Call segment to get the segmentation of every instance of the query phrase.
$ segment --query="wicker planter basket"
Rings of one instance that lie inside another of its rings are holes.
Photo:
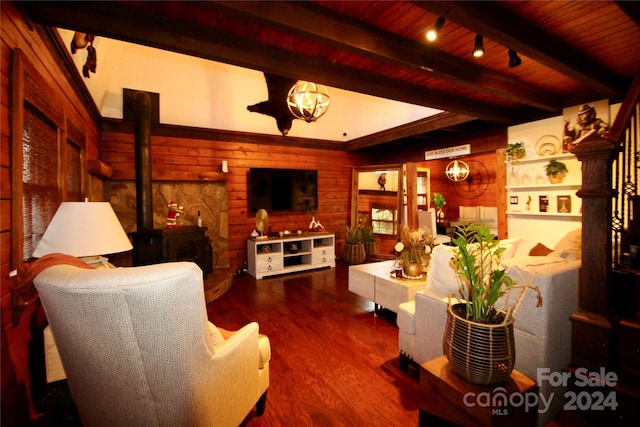
[[[506,322],[499,324],[484,324],[467,320],[455,313],[455,307],[462,306],[463,311],[465,303],[453,304],[449,303],[448,316],[443,341],[443,349],[454,371],[464,379],[472,383],[482,385],[497,384],[505,381],[509,378],[515,363],[515,350],[513,326],[514,322],[513,316],[507,315]]]
[[[357,244],[345,244],[342,256],[343,260],[349,264],[359,264],[364,262],[366,258],[366,254],[363,242]]]
[[[378,253],[378,244],[377,240],[372,242],[363,242],[364,247],[366,255],[374,255]]]

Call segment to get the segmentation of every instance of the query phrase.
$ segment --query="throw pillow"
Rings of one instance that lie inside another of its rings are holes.
[[[582,246],[581,229],[577,229],[568,233],[558,242],[554,248],[554,251],[564,258],[570,260],[580,260],[582,256]]]
[[[524,239],[518,238],[513,238],[509,239],[504,239],[500,241],[500,247],[507,248],[502,254],[502,259],[512,258],[514,255],[518,246],[518,243]]]
[[[538,243],[537,241],[534,241],[526,239],[522,239],[522,240],[518,242],[517,247],[513,256],[514,257],[528,256],[530,252]]]
[[[544,245],[540,243],[539,243],[531,249],[529,253],[530,256],[546,256],[554,252],[553,251],[553,250],[548,248]]]
[[[452,268],[449,263],[453,256],[453,247],[442,245],[438,245],[431,251],[431,258],[427,274],[427,289],[442,296],[446,296],[453,292],[458,294],[459,286],[458,278],[455,272]]]

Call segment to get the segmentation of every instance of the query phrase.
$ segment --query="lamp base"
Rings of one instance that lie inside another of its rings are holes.
[[[91,256],[87,257],[78,257],[83,261],[89,265],[95,268],[103,268],[108,269],[115,268],[115,266],[108,262],[108,258],[101,256]]]

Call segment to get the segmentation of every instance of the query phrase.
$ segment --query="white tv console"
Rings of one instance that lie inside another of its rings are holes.
[[[258,238],[249,238],[247,242],[248,262],[248,273],[257,279],[262,279],[263,277],[326,267],[335,267],[335,235],[328,233],[305,233],[301,235],[291,235],[280,237]]]

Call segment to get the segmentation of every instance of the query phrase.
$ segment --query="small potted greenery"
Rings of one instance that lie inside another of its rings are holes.
[[[361,239],[363,243],[365,250],[365,254],[370,255],[377,254],[377,238],[375,234],[371,225],[366,225],[361,228]]]
[[[352,227],[346,226],[346,242],[343,251],[343,260],[350,264],[358,264],[363,262],[366,258],[366,254],[362,238],[362,232],[360,227]]]
[[[517,142],[513,143],[508,143],[506,152],[507,156],[507,160],[516,164],[518,163],[518,160],[523,159],[526,154],[526,150],[523,142]]]
[[[544,166],[546,174],[549,178],[551,184],[554,184],[563,182],[564,177],[568,174],[568,170],[565,164],[552,158],[548,164]]]
[[[442,209],[446,203],[445,197],[440,193],[435,192],[432,196],[431,200],[433,204],[437,211],[437,218],[441,219],[442,215]]]
[[[538,294],[538,306],[542,305],[542,297],[538,288],[528,284],[520,284],[509,276],[500,263],[502,254],[506,250],[485,225],[471,224],[457,228],[457,236],[452,240],[455,246],[450,264],[459,277],[461,302],[456,304],[449,304],[447,323],[443,340],[443,348],[455,372],[468,381],[478,384],[493,384],[502,382],[509,378],[515,363],[515,346],[513,334],[513,312],[521,302],[525,289],[530,288]],[[517,288],[521,291],[514,308],[505,310],[496,306],[500,297]]]

